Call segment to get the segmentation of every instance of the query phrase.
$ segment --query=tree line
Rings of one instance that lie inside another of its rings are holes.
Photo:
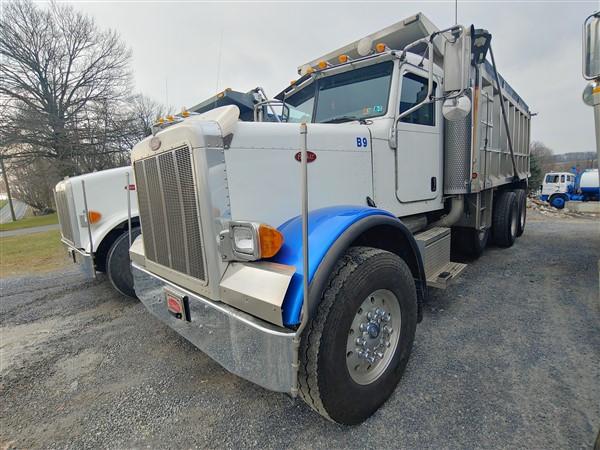
[[[164,106],[141,94],[132,94],[131,52],[115,30],[101,30],[92,19],[68,5],[53,3],[42,7],[28,0],[5,3],[0,21],[0,115],[3,119],[0,128],[0,157],[10,180],[11,186],[21,200],[40,210],[52,208],[53,202],[52,188],[62,178],[129,164],[129,152],[135,143],[151,133],[152,124],[158,116],[167,112]]]

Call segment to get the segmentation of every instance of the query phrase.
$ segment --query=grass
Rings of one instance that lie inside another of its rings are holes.
[[[65,266],[71,262],[64,247],[60,240],[60,234],[58,230],[53,230],[46,232],[34,233],[23,236],[15,236],[0,238],[0,277],[3,277],[35,272],[48,272]]]
[[[18,220],[15,222],[9,222],[4,224],[0,224],[0,231],[6,231],[18,229],[28,228],[54,224],[58,223],[57,213],[47,215],[41,216],[28,217],[23,219]]]
[[[6,199],[0,199],[0,209],[2,209],[8,202],[8,200]]]

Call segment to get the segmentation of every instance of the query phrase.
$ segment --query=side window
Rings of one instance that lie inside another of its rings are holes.
[[[408,110],[425,99],[427,95],[428,81],[426,78],[410,73],[405,73],[402,78],[399,112],[401,113]],[[430,126],[435,126],[435,102],[424,105],[417,110],[402,118],[401,122]],[[436,83],[433,83],[433,94],[436,89]]]
[[[565,182],[565,175],[561,175],[561,182]]]

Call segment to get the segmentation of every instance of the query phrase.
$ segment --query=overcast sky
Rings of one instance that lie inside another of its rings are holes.
[[[228,87],[245,91],[261,85],[271,97],[297,77],[296,69],[299,65],[420,11],[440,28],[454,24],[454,2],[373,2],[211,2],[124,2],[73,2],[75,7],[93,16],[99,25],[116,29],[133,51],[133,68],[136,90],[164,103],[168,102],[176,108],[189,107]],[[493,36],[492,42],[499,71],[538,115],[533,118],[532,139],[542,141],[557,153],[595,150],[593,111],[582,103],[581,95],[585,82],[581,74],[581,30],[584,19],[600,6],[600,1],[541,2],[499,1],[458,2],[458,23],[489,29]]]

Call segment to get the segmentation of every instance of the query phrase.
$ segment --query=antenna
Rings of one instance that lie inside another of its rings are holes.
[[[457,4],[458,0],[455,0],[455,25],[459,24],[458,23],[457,18]]]
[[[165,77],[165,106],[168,110],[169,106],[168,89],[168,77]]]
[[[220,73],[221,63],[222,49],[223,41],[224,27],[222,22],[220,33],[220,38],[218,52],[217,66],[216,81],[216,87],[215,92],[219,92],[219,85]]]

